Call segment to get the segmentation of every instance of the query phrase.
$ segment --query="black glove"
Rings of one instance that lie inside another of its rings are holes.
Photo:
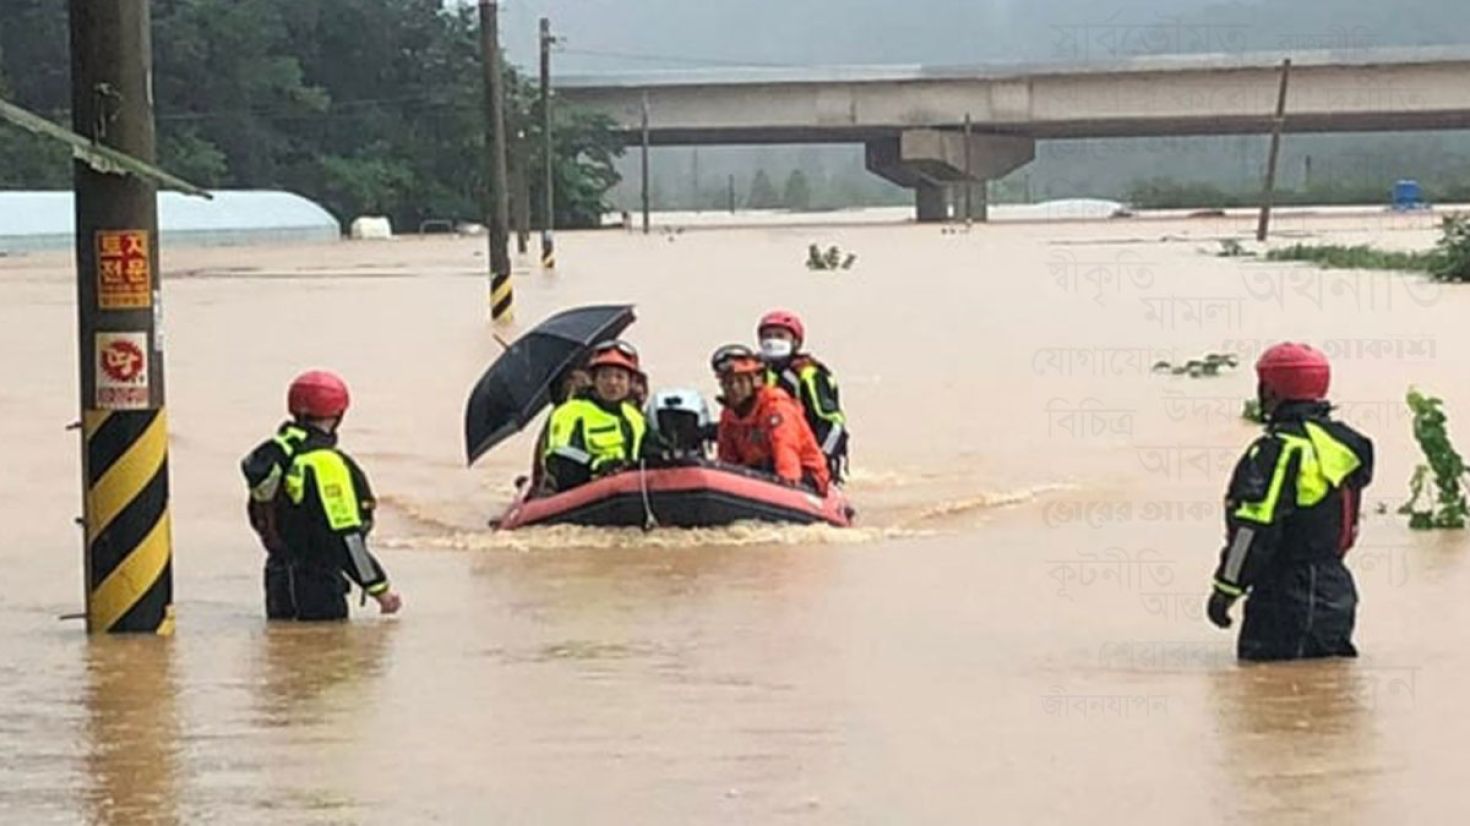
[[[1215,588],[1207,601],[1207,615],[1210,622],[1219,628],[1226,629],[1231,628],[1232,622],[1229,612],[1237,597]]]

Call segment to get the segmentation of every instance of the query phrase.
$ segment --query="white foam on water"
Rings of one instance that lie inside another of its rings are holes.
[[[525,552],[558,549],[595,549],[737,547],[780,545],[849,545],[871,543],[889,539],[934,536],[939,532],[893,526],[840,528],[827,525],[794,525],[750,521],[709,528],[657,528],[646,532],[638,528],[615,528],[564,525],[522,528],[513,531],[453,532],[436,536],[385,538],[378,543],[387,548],[480,551],[508,550]]]

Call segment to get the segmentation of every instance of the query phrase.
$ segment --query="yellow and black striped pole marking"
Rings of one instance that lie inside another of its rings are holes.
[[[513,291],[510,272],[503,273],[492,273],[490,297],[492,321],[509,323],[513,318]]]
[[[141,411],[85,411],[84,419],[86,491],[85,528],[88,631],[93,633],[126,632],[154,632],[165,635],[173,632],[171,565],[171,528],[168,505],[167,429],[164,409]]]

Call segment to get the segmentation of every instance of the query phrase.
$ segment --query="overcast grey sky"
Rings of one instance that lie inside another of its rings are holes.
[[[535,59],[537,18],[550,15],[555,30],[567,37],[566,51],[557,57],[559,71],[576,72],[761,64],[792,65],[900,63],[955,64],[1013,61],[1100,59],[1140,53],[1327,48],[1451,43],[1470,41],[1470,0],[1138,0],[738,0],[501,0],[503,36],[513,61],[526,66]]]

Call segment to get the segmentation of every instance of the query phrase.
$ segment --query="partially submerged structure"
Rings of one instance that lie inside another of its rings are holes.
[[[337,240],[341,235],[340,223],[325,209],[307,198],[284,191],[241,190],[212,192],[209,200],[168,191],[158,193],[160,241],[165,245],[204,246]],[[0,252],[18,252],[72,248],[74,241],[75,208],[73,193],[66,191],[0,191]]]

